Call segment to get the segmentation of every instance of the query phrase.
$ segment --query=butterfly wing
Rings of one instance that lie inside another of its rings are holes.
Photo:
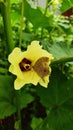
[[[44,77],[50,74],[49,68],[48,65],[49,58],[47,57],[43,57],[39,58],[36,62],[33,67],[34,71],[44,80]]]

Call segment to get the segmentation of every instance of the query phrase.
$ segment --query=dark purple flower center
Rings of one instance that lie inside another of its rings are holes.
[[[19,64],[21,71],[27,71],[31,70],[31,61],[26,58],[24,58]]]

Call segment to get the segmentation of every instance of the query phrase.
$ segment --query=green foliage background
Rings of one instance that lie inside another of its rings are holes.
[[[26,129],[27,130],[31,129],[32,130],[72,130],[73,128],[73,61],[71,62],[62,63],[53,65],[51,63],[52,71],[50,78],[50,82],[48,85],[48,89],[44,88],[38,84],[36,87],[30,84],[25,86],[20,90],[21,92],[19,95],[20,102],[19,105],[17,101],[18,97],[17,92],[14,88],[13,84],[15,77],[11,74],[8,71],[9,66],[8,59],[7,60],[9,52],[8,49],[7,33],[8,27],[6,29],[5,13],[3,9],[6,5],[6,3],[2,0],[0,0],[0,119],[5,119],[9,116],[11,116],[16,113],[18,109],[18,104],[20,107],[22,113],[22,110],[26,110],[26,114],[27,113],[29,108],[29,114],[30,120]],[[36,5],[38,6],[35,9],[33,6],[29,1],[30,0],[26,0],[24,4],[24,24],[22,34],[22,47],[21,45],[22,50],[26,50],[27,46],[31,43],[32,40],[39,40],[44,49],[45,49],[51,53],[52,53],[55,58],[55,59],[65,57],[73,56],[73,16],[66,18],[66,17],[62,15],[62,13],[71,8],[73,8],[73,0],[61,0],[62,4],[57,8],[52,5],[54,4],[50,4],[51,0],[46,0],[46,4],[49,5],[44,8],[40,6]],[[11,19],[12,35],[9,36],[12,37],[13,41],[13,45],[12,46],[12,41],[10,46],[14,47],[19,46],[20,27],[21,23],[20,21],[21,17],[21,8],[22,10],[21,4],[22,0],[11,0],[11,10],[10,15],[11,13]],[[52,6],[53,10],[49,10]],[[58,10],[61,13],[57,13]],[[34,0],[31,2],[34,3]]]

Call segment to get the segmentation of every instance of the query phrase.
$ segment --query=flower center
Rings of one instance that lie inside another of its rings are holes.
[[[21,71],[27,71],[31,70],[31,61],[25,58],[19,63],[19,64]]]

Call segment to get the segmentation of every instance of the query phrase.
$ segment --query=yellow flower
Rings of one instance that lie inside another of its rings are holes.
[[[39,82],[42,86],[47,87],[49,81],[49,77],[51,72],[51,68],[49,66],[50,63],[53,58],[52,54],[49,53],[45,50],[41,48],[43,47],[39,45],[39,41],[34,41],[31,43],[32,44],[28,46],[26,51],[23,52],[19,49],[21,48],[16,47],[9,56],[8,59],[11,64],[9,68],[9,71],[18,77],[15,80],[14,84],[14,88],[17,90],[21,88],[26,84],[31,83],[35,85],[37,85]]]

